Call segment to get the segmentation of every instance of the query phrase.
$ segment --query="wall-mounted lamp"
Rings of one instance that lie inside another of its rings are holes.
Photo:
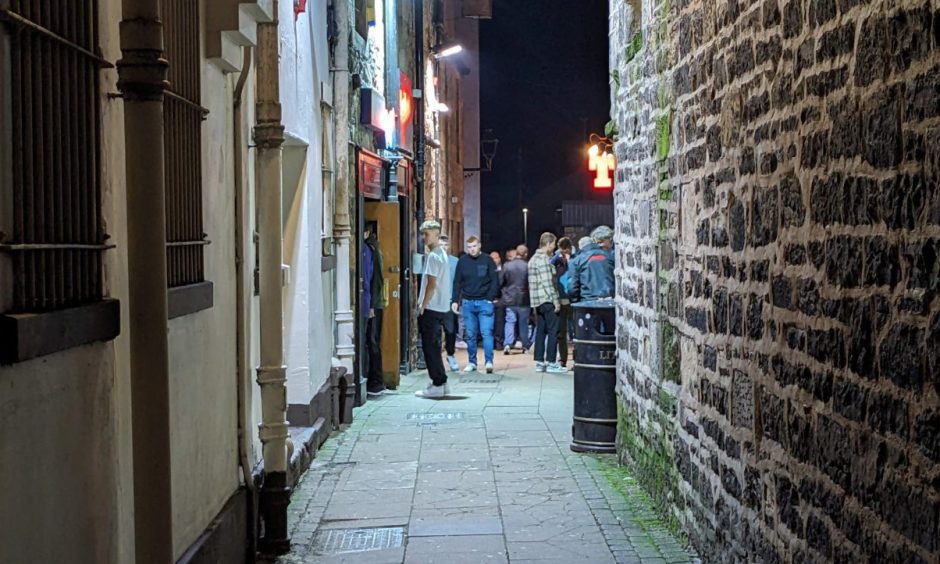
[[[439,45],[431,49],[431,53],[434,58],[439,60],[462,52],[463,48],[460,44],[456,44],[454,45]]]

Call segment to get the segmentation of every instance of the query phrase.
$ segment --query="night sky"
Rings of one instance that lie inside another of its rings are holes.
[[[561,232],[561,215],[557,211],[563,200],[594,199],[611,200],[610,191],[599,195],[591,187],[592,175],[587,170],[587,133],[602,133],[609,116],[607,0],[494,0],[493,20],[482,20],[480,26],[481,72],[481,132],[491,128],[499,143],[493,171],[482,174],[482,224],[484,249],[504,251],[522,241],[522,207],[529,208],[528,244],[532,249],[543,231]]]

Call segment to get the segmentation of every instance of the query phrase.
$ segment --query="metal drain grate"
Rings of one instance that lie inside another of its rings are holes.
[[[465,419],[465,412],[422,412],[418,413],[409,413],[405,418],[410,421],[427,422],[452,421]]]
[[[500,380],[499,378],[487,378],[461,378],[459,381],[460,384],[498,384]]]
[[[405,539],[404,527],[392,527],[390,528],[347,529],[332,529],[322,530],[318,533],[314,542],[314,550],[321,555],[353,553],[403,547]]]

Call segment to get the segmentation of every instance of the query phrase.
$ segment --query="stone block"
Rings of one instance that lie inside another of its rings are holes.
[[[881,377],[893,381],[898,387],[914,390],[920,390],[924,382],[924,357],[922,353],[924,341],[924,333],[922,329],[909,325],[898,323],[891,327],[879,347],[879,372]]]

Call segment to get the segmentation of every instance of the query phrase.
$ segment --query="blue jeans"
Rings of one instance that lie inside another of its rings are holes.
[[[468,355],[468,362],[477,365],[477,351],[478,337],[482,334],[484,357],[485,362],[493,362],[494,356],[494,338],[493,333],[495,317],[495,307],[492,302],[485,300],[471,300],[463,299],[462,304],[462,314],[465,326]]]
[[[529,316],[530,308],[526,306],[506,306],[506,313],[505,334],[504,345],[512,347],[517,338],[521,343],[524,349],[530,348],[533,341],[533,337],[530,333],[529,328]]]

